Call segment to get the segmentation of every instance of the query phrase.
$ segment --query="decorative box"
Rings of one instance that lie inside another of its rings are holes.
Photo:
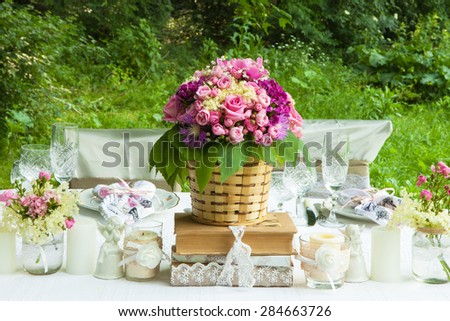
[[[195,254],[220,255],[226,255],[233,245],[235,239],[229,228],[224,226],[214,226],[201,224],[194,222],[191,218],[190,214],[182,213],[177,213],[175,217],[176,253],[183,255]],[[286,213],[268,213],[266,220],[255,225],[247,226],[242,241],[250,246],[252,250],[252,255],[290,255],[294,254],[293,241],[293,237],[297,230],[290,216]]]

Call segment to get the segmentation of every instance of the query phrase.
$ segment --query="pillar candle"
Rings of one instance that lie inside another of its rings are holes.
[[[94,273],[96,265],[97,251],[96,232],[97,234],[97,225],[95,220],[87,217],[77,217],[74,225],[67,233],[67,253],[66,272],[71,274],[80,275],[89,275]]]
[[[16,233],[12,232],[4,231],[0,230],[0,274],[5,274],[14,273],[16,270]]]
[[[371,244],[372,248],[371,253],[371,279],[375,281],[384,282],[394,282],[400,280],[400,230],[396,228],[377,226],[372,228],[371,232],[372,240]]]

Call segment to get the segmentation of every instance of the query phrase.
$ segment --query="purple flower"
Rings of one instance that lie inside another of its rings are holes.
[[[205,144],[207,139],[207,135],[205,131],[203,131],[201,127],[199,125],[193,124],[192,126],[184,128],[180,128],[180,134],[182,138],[182,140],[188,147],[195,148],[201,147]]]

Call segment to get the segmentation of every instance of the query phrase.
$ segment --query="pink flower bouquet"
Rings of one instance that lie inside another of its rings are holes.
[[[264,68],[262,58],[255,60],[249,59],[218,59],[212,67],[196,72],[190,80],[182,84],[170,98],[164,109],[164,120],[175,124],[154,146],[150,154],[150,165],[160,171],[171,186],[178,181],[183,186],[187,178],[186,161],[195,161],[201,189],[207,184],[214,166],[219,166],[223,182],[250,160],[256,161],[263,160],[271,164],[294,160],[302,133],[302,118],[296,110],[292,97],[273,79],[269,78],[269,72]]]
[[[6,206],[1,223],[10,229],[17,230],[25,241],[39,245],[45,243],[55,235],[67,229],[70,229],[75,223],[74,217],[78,212],[77,199],[76,195],[67,190],[67,183],[60,185],[48,172],[41,172],[38,179],[32,182],[32,188],[29,192],[18,182],[15,183],[15,190],[7,190],[0,194],[0,202],[3,202]]]

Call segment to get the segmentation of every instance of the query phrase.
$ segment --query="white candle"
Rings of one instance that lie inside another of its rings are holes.
[[[124,259],[131,255],[137,252],[134,248],[128,246],[128,242],[132,242],[140,245],[153,243],[157,243],[160,248],[162,248],[162,241],[158,234],[152,231],[133,231],[125,236],[124,245]],[[131,262],[126,264],[125,267],[125,276],[128,280],[135,281],[145,281],[156,277],[159,272],[159,264],[156,268],[151,269],[147,267],[139,265],[135,260]]]
[[[332,247],[340,251],[341,249],[341,244],[345,242],[345,236],[341,234],[329,233],[314,233],[310,235],[309,240],[311,248],[314,254],[317,249],[323,244],[328,244]],[[310,272],[310,277],[317,281],[328,282],[329,278],[326,272],[321,271],[317,269],[312,269]],[[342,273],[338,271],[332,274],[328,273],[333,280],[338,278],[338,275]],[[315,257],[310,257],[313,259]]]
[[[384,282],[394,282],[400,280],[400,230],[397,228],[392,228],[377,226],[372,228],[371,233],[372,237],[371,266],[371,279],[375,281]]]
[[[95,220],[87,217],[76,217],[74,226],[67,232],[67,251],[66,272],[71,274],[80,275],[89,275],[94,273],[96,265],[97,251],[96,232],[97,234],[97,225]]]
[[[16,233],[12,232],[4,231],[0,230],[0,274],[8,274],[16,272]]]

